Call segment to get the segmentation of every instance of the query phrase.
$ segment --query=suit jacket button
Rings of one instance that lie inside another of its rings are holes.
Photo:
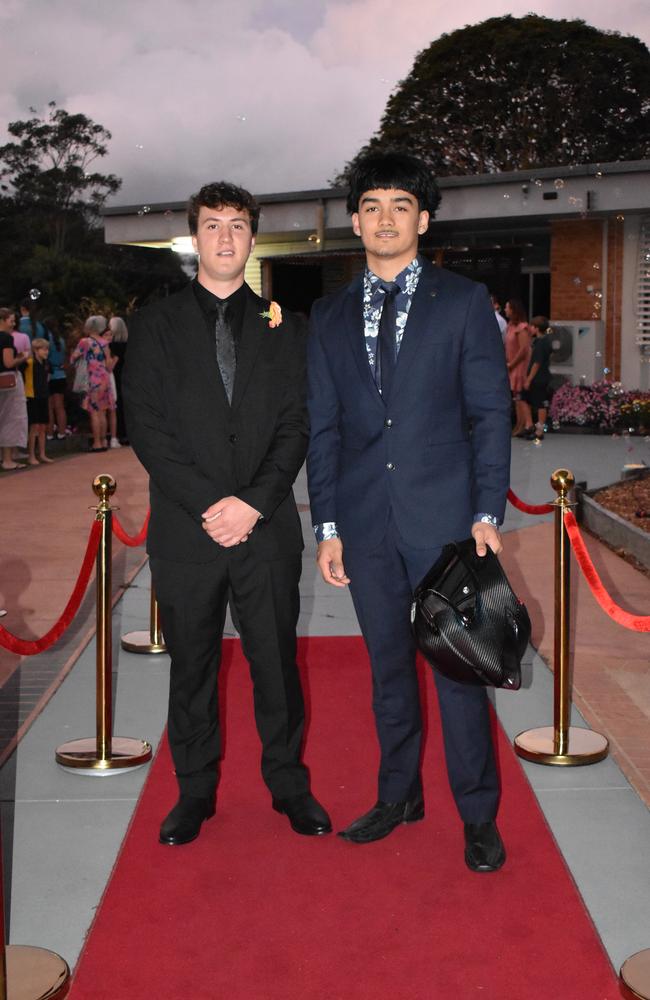
[[[233,444],[236,442],[237,438],[235,434],[231,434],[230,436],[229,434],[229,442]]]
[[[396,468],[395,467],[394,463],[390,462],[389,461],[386,465],[387,470],[392,471]]]
[[[385,421],[385,427],[388,428],[392,427],[393,422],[391,418],[387,418]]]

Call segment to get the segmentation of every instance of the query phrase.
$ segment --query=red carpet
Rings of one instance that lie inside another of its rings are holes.
[[[285,818],[273,812],[258,771],[259,747],[254,729],[250,681],[238,644],[229,642],[233,655],[226,674],[226,752],[216,818],[206,823],[197,842],[177,849],[157,845],[158,823],[176,799],[175,782],[166,745],[159,752],[78,967],[69,1000],[471,1000],[612,1000],[619,995],[614,973],[508,742],[500,735],[500,761],[504,790],[499,822],[510,856],[502,872],[482,876],[470,873],[463,863],[462,830],[445,780],[431,678],[426,679],[430,718],[424,770],[427,816],[424,822],[401,828],[380,843],[359,847],[332,836],[314,839],[295,836]],[[312,639],[302,641],[301,655],[311,711],[306,757],[316,793],[330,809],[337,830],[374,803],[376,759],[368,669],[361,641],[355,638]]]

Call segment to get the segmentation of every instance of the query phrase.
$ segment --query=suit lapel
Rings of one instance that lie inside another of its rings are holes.
[[[363,309],[363,275],[359,275],[350,285],[345,299],[343,308],[346,331],[349,343],[357,365],[361,381],[378,405],[383,405],[382,398],[378,390],[369,364],[366,345]]]
[[[425,260],[415,293],[412,300],[397,360],[391,395],[393,400],[406,380],[408,371],[415,358],[422,349],[424,340],[436,310],[439,285],[439,275],[436,267]]]
[[[232,405],[233,411],[239,407],[243,398],[262,344],[263,337],[269,330],[268,319],[261,316],[262,312],[268,308],[268,304],[249,289],[245,309],[240,342],[237,351],[237,362],[233,392]]]

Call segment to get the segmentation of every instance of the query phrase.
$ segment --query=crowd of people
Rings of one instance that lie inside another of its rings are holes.
[[[30,300],[25,300],[17,311],[9,307],[0,307],[0,449],[2,470],[11,471],[53,462],[53,458],[47,454],[47,443],[56,440],[62,441],[72,433],[68,412],[71,406],[87,416],[91,438],[88,450],[94,452],[120,447],[127,441],[120,391],[121,373],[126,353],[128,333],[125,321],[119,316],[92,315],[85,320],[80,338],[71,351],[55,317],[38,317]]]
[[[545,433],[551,387],[550,361],[553,349],[549,321],[545,316],[534,316],[529,322],[523,304],[518,299],[512,298],[506,301],[504,309],[505,317],[501,314],[499,299],[493,295],[492,300],[497,320],[502,334],[514,411],[513,436],[541,442]]]

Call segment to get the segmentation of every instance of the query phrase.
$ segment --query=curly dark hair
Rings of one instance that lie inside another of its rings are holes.
[[[198,219],[201,206],[216,209],[226,207],[232,207],[238,210],[247,212],[249,216],[253,235],[257,233],[260,211],[260,207],[252,194],[246,190],[228,182],[219,181],[204,185],[197,193],[192,195],[189,200],[187,214],[189,228],[191,235],[196,235],[198,227]]]
[[[432,219],[440,202],[440,192],[433,174],[424,161],[409,154],[397,152],[368,154],[356,161],[349,173],[349,191],[347,199],[347,209],[350,214],[357,212],[361,197],[367,191],[379,189],[385,190],[394,189],[406,191],[417,199],[419,211],[428,211]]]

